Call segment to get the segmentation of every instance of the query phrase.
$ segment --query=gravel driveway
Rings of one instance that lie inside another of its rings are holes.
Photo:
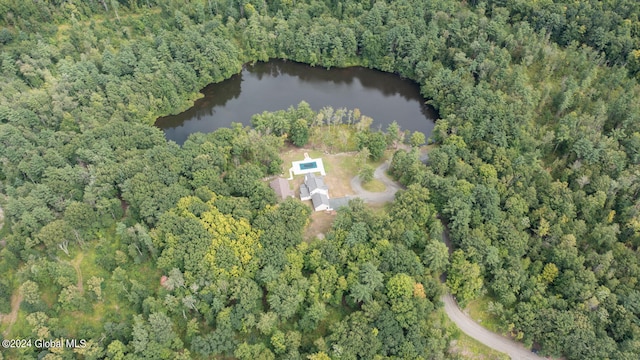
[[[386,173],[389,167],[389,161],[387,161],[375,169],[374,174],[374,178],[385,184],[385,191],[381,192],[369,192],[362,188],[362,182],[359,176],[352,177],[350,184],[353,191],[355,192],[355,196],[361,198],[367,203],[386,203],[394,200],[396,192],[402,188],[400,185],[388,177]]]
[[[447,315],[457,326],[464,333],[485,345],[497,351],[508,354],[512,359],[523,360],[546,359],[533,353],[529,350],[525,348],[522,344],[500,335],[492,332],[484,328],[472,319],[461,310],[451,294],[447,293],[440,298],[444,304],[444,310]],[[384,183],[386,187],[385,192],[370,192],[363,189],[361,183],[359,176],[353,177],[350,184],[357,197],[361,198],[368,203],[386,203],[394,200],[395,195],[398,190],[403,189],[400,185],[388,177],[386,173],[389,167],[389,161],[387,161],[375,169],[374,178]],[[445,241],[451,253],[451,244],[448,240],[448,236],[445,231]],[[424,154],[419,158],[423,162],[428,161],[428,155]]]
[[[457,326],[461,331],[485,345],[493,349],[507,354],[513,359],[521,360],[536,359],[546,359],[533,353],[521,344],[510,339],[489,331],[474,321],[467,315],[461,311],[451,294],[447,293],[440,298],[444,304],[444,309],[447,315]]]

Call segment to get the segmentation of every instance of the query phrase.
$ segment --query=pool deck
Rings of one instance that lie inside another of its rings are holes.
[[[321,158],[313,159],[309,157],[308,153],[304,153],[305,159],[298,161],[293,161],[292,166],[289,170],[290,176],[288,180],[292,180],[295,175],[302,175],[310,173],[314,173],[319,172],[323,176],[327,175],[324,168],[323,162]],[[303,169],[300,165],[308,163],[311,162],[315,162],[317,166],[313,168]]]

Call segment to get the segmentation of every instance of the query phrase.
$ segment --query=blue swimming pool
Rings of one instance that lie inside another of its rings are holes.
[[[314,162],[304,163],[302,163],[299,165],[301,170],[306,170],[313,169],[317,168],[317,164],[314,160]]]

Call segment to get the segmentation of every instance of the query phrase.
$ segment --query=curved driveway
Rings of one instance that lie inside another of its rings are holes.
[[[352,189],[356,194],[355,196],[360,198],[369,203],[386,203],[394,200],[396,192],[402,188],[401,186],[387,176],[386,173],[389,167],[389,160],[376,168],[374,172],[374,178],[384,183],[386,189],[382,192],[370,192],[362,188],[362,182],[359,176],[352,177],[350,184]]]
[[[508,354],[512,359],[521,360],[529,360],[544,359],[525,348],[522,344],[488,330],[477,323],[461,310],[451,294],[447,293],[440,298],[444,304],[444,310],[447,315],[457,326],[464,333],[485,345],[497,351]],[[385,192],[370,192],[363,189],[358,175],[351,179],[351,186],[357,197],[361,198],[368,203],[383,203],[393,201],[396,192],[402,188],[401,186],[389,178],[386,173],[389,167],[388,161],[377,167],[374,173],[374,178],[384,183],[386,187]],[[452,250],[448,235],[446,231],[443,233],[445,242],[451,253]],[[423,163],[428,160],[428,155],[424,154],[420,159]]]
[[[493,349],[507,354],[513,359],[521,360],[538,359],[545,359],[529,351],[521,344],[510,339],[489,331],[474,321],[467,315],[461,311],[451,294],[447,293],[440,298],[444,304],[444,310],[447,315],[457,326],[464,333],[485,345]]]

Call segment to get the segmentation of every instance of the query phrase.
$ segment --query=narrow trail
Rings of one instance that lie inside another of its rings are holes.
[[[2,323],[8,324],[8,326],[3,333],[3,337],[7,337],[9,335],[13,325],[16,322],[18,313],[23,297],[22,293],[19,290],[11,296],[11,311],[9,314],[1,315],[0,317]]]
[[[462,311],[451,294],[447,292],[440,298],[444,304],[445,312],[461,331],[488,347],[508,355],[513,359],[520,360],[525,360],[546,359],[533,353],[521,344],[513,340],[485,329]],[[357,197],[361,198],[368,203],[383,203],[393,201],[396,193],[402,186],[391,179],[386,175],[389,165],[389,161],[387,161],[375,169],[374,178],[384,183],[386,187],[385,191],[376,193],[367,191],[363,189],[359,176],[355,176],[351,181],[351,186]],[[450,253],[453,251],[451,242],[446,231],[443,233],[444,241],[448,248]],[[422,162],[428,161],[428,154],[422,154],[420,158]],[[441,281],[444,283],[446,276],[442,276]]]
[[[80,252],[76,258],[72,261],[68,261],[74,268],[77,274],[77,287],[80,293],[80,294],[84,294],[83,278],[81,270],[79,265],[83,259],[84,253]]]
[[[4,224],[4,211],[2,207],[0,205],[0,231],[3,228]]]

